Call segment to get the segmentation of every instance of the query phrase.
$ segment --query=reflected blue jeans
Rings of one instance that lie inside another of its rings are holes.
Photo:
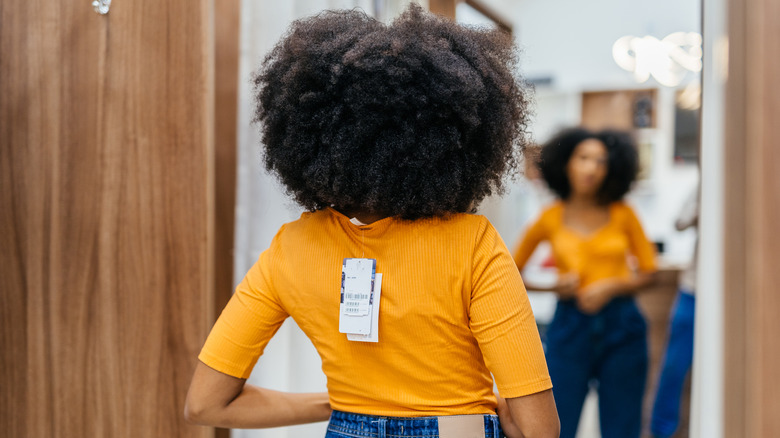
[[[639,438],[641,430],[642,405],[648,365],[648,351],[645,321],[632,297],[622,297],[614,299],[595,315],[584,314],[577,307],[575,301],[559,301],[555,314],[546,333],[546,356],[561,425],[561,438],[575,438],[584,401],[592,384],[597,388],[599,399],[599,415],[602,438]]]
[[[438,424],[438,417],[393,417],[375,416],[342,412],[333,410],[325,437],[330,438],[365,438],[430,437],[435,438],[439,437]],[[496,415],[484,415],[485,438],[504,438]]]
[[[664,438],[671,437],[678,427],[679,423],[681,396],[686,377],[690,369],[693,357],[695,296],[680,290],[671,318],[668,343],[662,364],[662,369],[653,409],[651,424],[651,431],[657,438]]]

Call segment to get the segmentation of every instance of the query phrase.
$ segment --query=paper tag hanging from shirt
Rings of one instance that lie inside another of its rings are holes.
[[[347,336],[348,340],[352,341],[367,342],[378,342],[378,319],[380,310],[382,277],[382,273],[376,273],[372,292],[373,294],[371,308],[371,317],[370,334],[356,334],[348,333]]]
[[[367,335],[371,333],[372,303],[375,276],[376,260],[361,258],[345,258],[342,267],[339,330],[342,333]]]

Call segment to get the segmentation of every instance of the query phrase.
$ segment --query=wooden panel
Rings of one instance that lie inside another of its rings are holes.
[[[216,299],[215,306],[215,319],[224,307],[232,294],[233,282],[234,235],[236,185],[237,127],[239,66],[239,24],[240,0],[223,0],[216,3],[215,18],[215,156],[215,256],[214,287]]]
[[[582,126],[591,129],[598,130],[607,128],[625,130],[632,130],[639,127],[655,127],[655,108],[657,101],[657,91],[653,89],[646,90],[626,90],[595,92],[584,92],[582,100]],[[649,117],[649,124],[645,126],[638,126],[635,119],[637,103],[639,99],[651,102]]]
[[[744,140],[746,135],[746,115],[745,100],[746,84],[744,66],[745,58],[740,51],[734,50],[738,44],[744,45],[744,15],[742,2],[732,1],[729,8],[730,45],[729,62],[729,79],[727,83],[725,112],[726,132],[724,148],[725,194],[724,230],[729,230],[724,236],[724,379],[724,437],[739,436],[745,434],[747,417],[746,392],[744,377],[747,357],[746,298],[743,294],[746,281],[746,231],[745,216],[746,165],[744,152],[732,146]]]
[[[214,321],[232,296],[233,282],[235,205],[236,191],[236,177],[237,128],[239,66],[240,0],[219,0],[215,5],[215,152],[214,160],[215,172],[215,219],[214,242]],[[229,429],[217,429],[215,436],[219,438],[229,438]]]
[[[777,312],[780,307],[780,296],[777,292],[780,274],[776,264],[780,257],[780,235],[776,232],[780,218],[780,176],[776,169],[780,159],[780,151],[776,144],[780,131],[780,90],[776,85],[776,79],[780,73],[780,4],[769,0],[731,0],[729,4],[729,76],[726,95],[725,194],[725,228],[727,232],[724,238],[725,270],[724,288],[725,294],[725,436],[780,436],[780,381],[776,377],[776,364],[780,362],[780,344],[775,340],[780,328]]]
[[[455,20],[456,14],[456,4],[457,0],[429,0],[429,10],[434,13]]]
[[[495,23],[498,28],[510,34],[514,31],[510,20],[506,16],[495,10],[482,0],[463,0],[464,3]]]
[[[213,41],[210,0],[115,1],[108,16],[98,16],[87,2],[58,2],[5,0],[0,8],[0,176],[3,185],[0,194],[0,310],[2,365],[0,428],[8,437],[177,436],[211,436],[212,430],[185,425],[182,416],[184,394],[213,312],[212,269]]]

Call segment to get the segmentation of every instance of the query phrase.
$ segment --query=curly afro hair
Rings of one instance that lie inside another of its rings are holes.
[[[615,130],[606,130],[595,132],[580,128],[572,128],[560,132],[546,143],[542,148],[539,166],[543,177],[549,186],[560,198],[565,200],[569,197],[571,189],[566,171],[567,165],[577,145],[588,139],[597,139],[605,145],[608,155],[607,173],[604,181],[597,195],[600,203],[607,204],[621,200],[630,189],[633,182],[636,178],[639,166],[638,153],[633,137],[629,133]]]
[[[501,31],[466,27],[424,11],[413,3],[391,25],[385,25],[359,11],[329,11],[293,23],[286,36],[277,44],[253,78],[257,102],[255,121],[261,125],[265,167],[276,174],[297,202],[311,211],[329,207],[381,214],[409,220],[472,211],[485,196],[502,192],[505,175],[515,170],[526,139],[529,98],[521,80],[515,75],[517,55],[510,36]]]

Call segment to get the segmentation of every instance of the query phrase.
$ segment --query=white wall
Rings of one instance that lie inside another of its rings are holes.
[[[632,87],[633,82],[630,76],[616,65],[611,56],[612,44],[619,38],[626,35],[662,37],[676,31],[700,31],[700,2],[691,0],[659,0],[648,2],[617,0],[593,0],[585,2],[578,0],[487,0],[495,9],[505,11],[513,21],[515,35],[524,51],[525,66],[522,71],[530,77],[554,75],[556,89],[578,91],[591,89]]]

